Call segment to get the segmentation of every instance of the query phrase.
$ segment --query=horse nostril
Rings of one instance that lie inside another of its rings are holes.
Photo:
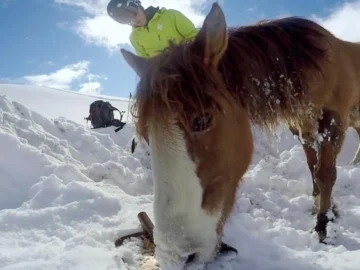
[[[194,260],[195,256],[195,253],[189,255],[187,261],[185,262],[187,263],[185,264],[190,263]]]

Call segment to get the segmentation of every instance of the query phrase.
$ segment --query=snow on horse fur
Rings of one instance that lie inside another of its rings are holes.
[[[360,72],[360,48],[359,44],[342,41],[314,22],[294,17],[262,22],[251,26],[227,29],[224,15],[218,4],[214,4],[195,40],[176,45],[171,44],[167,50],[152,59],[144,59],[122,49],[124,58],[140,77],[134,105],[134,115],[138,133],[150,144],[154,186],[154,203],[156,255],[162,269],[181,269],[190,255],[195,254],[194,262],[203,263],[211,260],[222,236],[223,226],[234,205],[237,186],[248,168],[253,154],[253,136],[251,130],[251,123],[267,131],[274,131],[280,124],[286,124],[294,135],[298,136],[304,150],[313,181],[313,193],[317,214],[316,231],[320,240],[325,240],[330,210],[337,214],[331,203],[332,190],[337,176],[336,159],[341,149],[347,127],[352,126],[359,130]]]

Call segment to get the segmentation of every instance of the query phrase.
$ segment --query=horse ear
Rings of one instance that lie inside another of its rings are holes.
[[[143,77],[148,67],[148,61],[144,58],[138,56],[124,49],[121,49],[122,56],[123,56],[125,60],[130,66],[137,74],[140,78]]]
[[[228,36],[227,31],[227,27],[224,14],[220,6],[216,3],[214,3],[209,14],[207,15],[205,19],[202,27],[194,41],[195,44],[195,48],[199,50],[204,59],[205,64],[211,66],[217,66],[225,51],[227,47],[227,42]]]

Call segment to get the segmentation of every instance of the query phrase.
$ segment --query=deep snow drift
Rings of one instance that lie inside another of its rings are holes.
[[[117,134],[112,127],[95,131],[88,129],[82,119],[87,113],[89,104],[96,98],[68,92],[29,86],[0,85],[0,268],[9,270],[76,269],[138,269],[140,253],[139,241],[128,243],[118,249],[114,247],[115,238],[129,233],[139,231],[138,212],[146,211],[152,219],[153,186],[149,156],[144,145],[137,148],[134,154],[128,153],[134,130],[130,122]],[[278,270],[359,269],[360,245],[360,167],[348,165],[357,148],[358,140],[354,130],[349,129],[338,163],[338,179],[334,189],[334,196],[340,210],[341,217],[336,224],[330,224],[330,245],[319,244],[312,230],[316,218],[309,213],[312,205],[310,175],[301,146],[287,131],[279,133],[279,139],[270,139],[256,130],[255,153],[251,167],[239,186],[236,205],[225,229],[224,241],[238,249],[240,255],[232,262],[220,266],[216,264],[210,265],[205,269]],[[114,106],[127,111],[128,102],[118,99],[118,103],[110,101]]]

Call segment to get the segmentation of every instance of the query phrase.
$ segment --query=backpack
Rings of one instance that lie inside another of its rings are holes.
[[[123,126],[127,123],[121,122],[122,118],[125,111],[120,112],[117,108],[112,106],[109,102],[101,100],[97,100],[90,104],[89,112],[89,116],[85,118],[85,120],[90,121],[92,125],[92,129],[104,128],[107,127],[112,126],[119,127],[114,131],[117,132],[123,128]],[[120,120],[116,119],[114,119],[114,115],[113,111],[117,110],[120,114]]]

